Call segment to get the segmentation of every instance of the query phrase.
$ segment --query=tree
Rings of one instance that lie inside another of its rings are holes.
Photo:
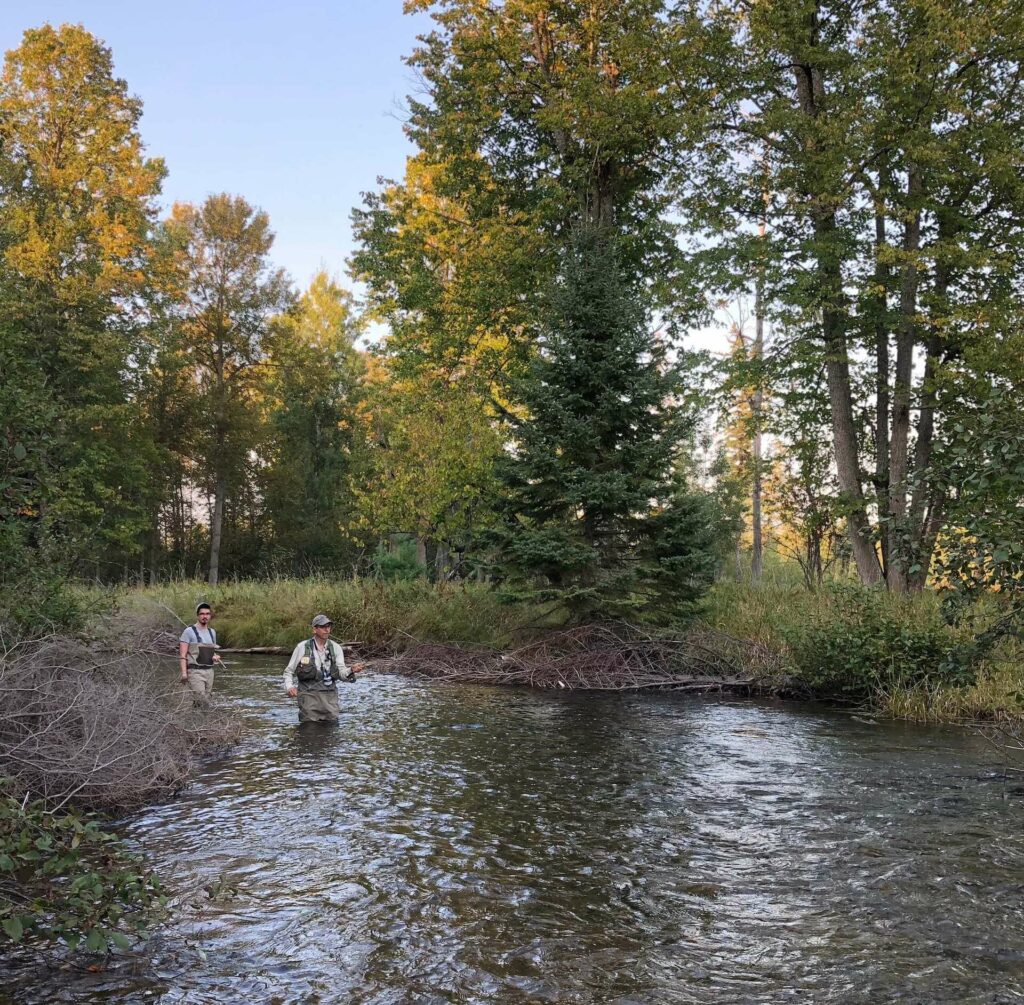
[[[1018,323],[1000,339],[996,352],[980,344],[967,351],[961,362],[956,401],[951,404],[950,433],[939,448],[933,476],[949,499],[950,520],[941,537],[936,564],[938,583],[946,595],[947,610],[956,618],[974,613],[977,601],[996,597],[997,605],[980,605],[988,623],[978,637],[982,653],[1004,636],[1022,637],[1024,630],[1024,430],[1020,421],[1024,402],[1024,341],[1018,308]],[[986,606],[993,607],[998,614],[994,621]]]
[[[650,280],[655,293],[673,288],[679,256],[658,161],[676,136],[678,91],[673,68],[677,41],[661,0],[602,0],[585,4],[519,0],[494,6],[461,0],[412,0],[406,9],[430,11],[437,26],[408,60],[423,76],[428,95],[410,102],[409,133],[421,152],[409,162],[404,183],[388,185],[354,216],[361,248],[353,259],[358,274],[370,287],[371,300],[392,327],[393,371],[422,364],[448,374],[474,373],[484,386],[498,386],[522,372],[533,351],[532,334],[542,294],[554,274],[574,226],[599,224],[620,234],[623,267]]]
[[[686,27],[687,79],[710,99],[690,134],[695,140],[679,159],[681,203],[690,225],[715,235],[714,247],[704,257],[725,282],[735,282],[738,264],[757,260],[754,246],[767,252],[766,291],[776,312],[820,354],[829,394],[834,455],[852,549],[863,583],[884,581],[895,592],[921,588],[948,506],[938,482],[929,477],[949,395],[941,374],[971,340],[990,337],[993,305],[1008,296],[1007,274],[1020,251],[1022,195],[1020,175],[1009,167],[1021,157],[1020,54],[1024,20],[1018,5],[998,0],[945,7],[921,0],[887,4],[802,1],[790,4],[744,3],[737,9],[694,2],[677,4],[676,15]],[[765,190],[770,192],[768,242],[754,238]],[[862,417],[871,417],[875,436],[866,450],[861,433]],[[858,393],[870,376],[870,395]]]
[[[675,271],[681,259],[666,206],[660,159],[677,134],[676,36],[661,0],[558,4],[529,0],[489,5],[460,0],[413,0],[406,9],[430,11],[436,26],[409,59],[425,81],[427,95],[410,102],[409,134],[420,149],[401,184],[390,184],[354,216],[361,247],[354,259],[358,277],[367,282],[373,307],[392,330],[384,351],[397,387],[443,389],[461,404],[454,428],[468,428],[473,410],[478,438],[495,422],[513,422],[529,408],[517,396],[538,350],[537,334],[544,324],[546,292],[577,229],[597,227],[615,236],[620,267],[630,279],[647,278],[654,300],[681,288]],[[445,505],[456,520],[480,509],[472,492]],[[430,471],[471,469],[475,459],[465,457],[454,464],[431,464]],[[416,526],[439,526],[436,507],[415,519]],[[430,392],[430,414],[438,414],[442,403]],[[478,486],[483,480],[475,475],[466,485]]]
[[[693,607],[713,570],[710,529],[700,503],[672,475],[689,417],[673,405],[680,388],[679,371],[669,363],[665,341],[653,335],[637,288],[620,264],[613,235],[588,229],[578,233],[549,299],[539,336],[540,353],[516,390],[526,414],[513,425],[513,446],[498,467],[503,493],[497,506],[501,524],[492,535],[498,572],[517,596],[565,605],[574,619],[629,615],[657,619],[680,617]]]
[[[812,590],[822,585],[827,570],[837,559],[850,557],[848,547],[844,547],[842,512],[830,441],[829,399],[822,375],[823,366],[816,354],[798,353],[802,346],[798,343],[796,352],[781,345],[767,362],[779,373],[770,390],[771,406],[766,427],[773,439],[773,455],[766,479],[766,507],[773,521],[776,546],[783,555],[795,559],[803,574],[806,585]]]
[[[266,515],[272,527],[274,550],[300,569],[337,565],[349,547],[349,538],[356,520],[353,486],[362,452],[359,414],[364,364],[353,344],[362,327],[351,295],[331,279],[325,271],[319,271],[293,310],[274,321],[275,335],[268,362],[266,392],[268,431],[265,468],[260,474]]]
[[[249,466],[255,439],[257,380],[271,350],[273,331],[269,321],[289,307],[293,299],[290,282],[284,270],[272,268],[267,259],[273,240],[267,213],[254,209],[241,197],[222,194],[210,196],[200,208],[189,204],[176,204],[166,227],[178,244],[181,331],[202,392],[195,424],[207,435],[197,462],[196,477],[211,497],[209,583],[218,583],[225,509],[230,491],[239,491],[250,479]]]
[[[755,313],[755,333],[752,339],[745,334],[745,319],[741,318],[733,323],[728,334],[730,350],[724,366],[724,382],[722,388],[726,396],[724,452],[732,467],[731,477],[743,486],[750,500],[751,556],[750,576],[753,582],[760,581],[763,569],[763,490],[764,472],[763,449],[764,407],[764,346],[763,317]]]
[[[366,415],[370,448],[368,477],[359,492],[364,527],[377,538],[398,534],[409,534],[417,539],[422,562],[428,539],[437,545],[436,565],[439,576],[447,575],[447,555],[466,551],[473,537],[488,526],[490,515],[487,505],[493,482],[493,466],[502,446],[500,433],[487,408],[467,383],[422,372],[415,377],[402,379],[379,364],[372,371]]]
[[[58,569],[93,561],[92,571],[107,575],[100,556],[127,556],[138,550],[146,522],[147,471],[153,450],[139,421],[132,382],[141,336],[135,305],[145,289],[150,233],[164,169],[161,161],[145,158],[138,128],[142,107],[114,74],[110,51],[80,26],[45,27],[26,31],[21,47],[7,53],[0,85],[0,299],[4,320],[0,340],[0,369],[5,374],[0,397],[0,427],[9,452],[0,505],[6,532]]]

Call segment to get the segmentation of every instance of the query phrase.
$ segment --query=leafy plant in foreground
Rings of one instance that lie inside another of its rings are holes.
[[[126,948],[162,915],[166,900],[158,880],[118,837],[102,829],[100,820],[74,812],[49,813],[41,800],[24,803],[7,793],[0,801],[0,941],[61,941],[73,950],[82,945],[95,953],[113,947]]]

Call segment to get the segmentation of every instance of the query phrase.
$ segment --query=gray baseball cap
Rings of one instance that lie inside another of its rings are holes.
[[[320,627],[332,625],[332,621],[326,614],[320,613],[313,618],[311,623],[312,627]]]

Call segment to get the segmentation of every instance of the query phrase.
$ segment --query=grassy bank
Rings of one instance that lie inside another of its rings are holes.
[[[708,598],[702,618],[710,625],[735,636],[756,640],[781,653],[787,666],[819,696],[863,704],[876,714],[925,722],[1018,720],[1024,717],[1024,651],[1019,643],[1004,643],[971,674],[956,667],[971,646],[972,632],[966,627],[952,627],[943,620],[939,598],[932,591],[909,597],[892,596],[880,590],[865,590],[850,582],[836,582],[812,593],[789,571],[775,568],[758,585],[729,579],[716,584]]]
[[[912,597],[893,597],[880,590],[865,591],[849,581],[835,582],[815,592],[807,590],[795,570],[785,565],[771,565],[758,586],[735,578],[719,581],[707,597],[701,621],[736,638],[757,642],[779,653],[786,668],[819,697],[863,705],[878,714],[925,721],[1019,719],[1023,710],[1018,697],[1024,690],[1021,646],[1005,645],[973,674],[957,668],[971,643],[970,631],[945,624],[937,597],[932,592]],[[474,583],[435,586],[423,580],[399,582],[318,578],[233,582],[214,588],[194,580],[127,592],[117,602],[141,613],[170,609],[189,624],[200,599],[213,603],[220,640],[225,646],[291,646],[307,633],[311,615],[322,610],[333,616],[337,639],[359,642],[365,655],[399,652],[415,641],[471,643],[507,648],[523,643],[541,631],[537,612],[501,602],[489,587]]]
[[[477,583],[464,583],[436,586],[424,580],[389,582],[366,579],[337,579],[314,577],[303,579],[277,578],[268,580],[232,582],[213,588],[199,581],[185,581],[123,593],[117,600],[125,609],[143,612],[168,608],[186,623],[193,623],[196,603],[204,600],[213,606],[219,641],[229,647],[276,646],[290,647],[309,633],[310,619],[320,611],[333,617],[335,640],[359,642],[367,653],[400,651],[409,641],[461,642],[508,646],[529,632],[536,612],[500,602],[492,590]]]

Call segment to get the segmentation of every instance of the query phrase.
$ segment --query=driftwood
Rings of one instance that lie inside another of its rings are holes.
[[[513,685],[546,688],[615,691],[649,689],[697,692],[734,692],[768,694],[793,694],[799,690],[784,671],[779,656],[766,647],[705,628],[694,629],[680,639],[650,635],[628,625],[592,625],[557,632],[515,650],[501,652],[487,647],[449,644],[415,643],[397,656],[375,662],[373,669],[447,682]]]
[[[264,654],[279,655],[283,654],[287,655],[292,653],[294,647],[276,646],[257,646],[253,647],[222,647],[218,649],[218,653],[241,654]],[[360,643],[352,641],[331,640],[346,648],[358,647]]]

